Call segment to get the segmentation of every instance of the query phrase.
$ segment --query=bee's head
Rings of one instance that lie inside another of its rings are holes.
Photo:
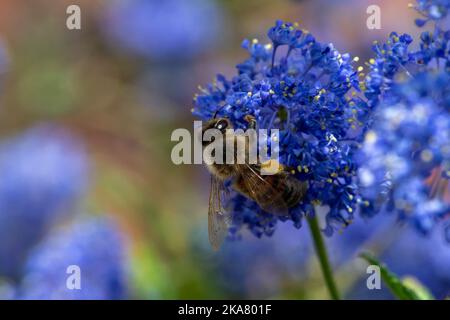
[[[225,134],[227,129],[231,129],[231,123],[229,119],[225,118],[214,118],[204,124],[202,128],[202,139],[207,130],[211,129],[215,129],[219,130],[222,134]],[[205,146],[212,142],[209,141],[203,141],[203,138],[201,143]]]

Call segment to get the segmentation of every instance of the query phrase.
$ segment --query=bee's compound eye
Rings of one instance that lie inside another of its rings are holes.
[[[223,120],[220,120],[216,123],[215,128],[221,131],[224,131],[228,126],[228,121],[221,119]]]

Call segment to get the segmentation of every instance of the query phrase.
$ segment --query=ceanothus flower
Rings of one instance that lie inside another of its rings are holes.
[[[421,27],[425,25],[428,21],[435,21],[442,20],[446,18],[450,9],[450,0],[417,0],[417,5],[413,6],[418,12],[422,17],[422,18],[415,20],[417,26]]]
[[[194,232],[193,237],[193,251],[200,261],[205,271],[213,273],[218,286],[234,298],[249,298],[264,299],[276,296],[283,292],[283,288],[288,287],[305,279],[309,275],[308,264],[313,255],[309,231],[305,229],[299,231],[287,222],[278,224],[276,233],[271,237],[257,239],[248,233],[240,235],[247,241],[238,242],[232,241],[225,243],[220,251],[211,256],[211,251],[205,240],[208,235],[204,232]]]
[[[75,204],[84,191],[87,185],[87,162],[86,155],[79,143],[63,130],[49,126],[38,126],[19,135],[0,142],[0,275],[17,279],[20,273],[20,267],[27,253],[53,224],[72,215]]]
[[[80,219],[55,231],[50,235],[32,251],[26,263],[23,280],[19,289],[17,298],[24,299],[126,299],[128,294],[127,281],[127,275],[126,250],[123,236],[114,223],[108,219],[97,217],[98,218]],[[80,289],[67,288],[67,279],[71,274],[67,272],[69,266],[78,266],[80,273]]]
[[[363,155],[358,163],[359,167],[361,212],[365,215],[372,216],[381,210],[383,206],[398,213],[399,219],[411,222],[423,233],[429,233],[438,222],[445,218],[450,209],[444,195],[448,177],[448,157],[450,121],[449,107],[450,31],[443,29],[449,5],[448,1],[419,1],[415,7],[419,13],[434,23],[434,32],[424,31],[419,38],[419,50],[412,51],[409,47],[413,39],[408,35],[391,34],[387,43],[382,45],[376,43],[373,48],[376,57],[369,62],[370,70],[365,79],[363,89],[366,100],[359,100],[360,105],[367,104],[368,113],[359,121],[364,122],[364,134]],[[433,177],[431,184],[424,181]],[[426,23],[416,23],[420,27]]]
[[[372,49],[375,54],[375,58],[372,58],[368,63],[370,70],[365,78],[365,82],[363,86],[365,98],[367,99],[367,104],[374,108],[379,102],[380,96],[384,96],[389,90],[394,78],[398,73],[406,70],[405,65],[409,63],[412,59],[409,51],[409,47],[413,40],[412,37],[407,34],[398,35],[396,32],[392,32],[389,36],[387,43],[381,44],[375,41]]]
[[[297,179],[308,182],[309,190],[305,199],[296,207],[291,209],[288,217],[280,217],[281,220],[291,219],[297,227],[301,227],[302,216],[314,214],[314,206],[319,204],[328,207],[326,233],[331,234],[334,229],[347,224],[353,217],[353,213],[357,203],[354,181],[355,167],[353,160],[355,132],[359,125],[357,117],[359,112],[366,112],[358,109],[366,105],[353,102],[350,93],[354,90],[359,90],[358,75],[351,64],[359,59],[352,59],[349,54],[341,54],[330,44],[319,43],[307,30],[300,30],[296,24],[277,21],[275,26],[269,29],[268,34],[273,43],[263,44],[255,39],[251,41],[245,40],[242,45],[249,53],[249,58],[237,65],[237,74],[230,80],[219,74],[215,82],[204,88],[194,99],[195,103],[194,114],[204,120],[212,118],[215,113],[219,116],[228,117],[236,128],[246,129],[244,116],[249,114],[255,117],[260,129],[280,129],[280,162],[287,167],[292,169],[292,175]],[[272,234],[278,218],[269,212],[263,212],[256,203],[236,193],[232,197],[231,205],[234,210],[234,225],[231,229],[231,233],[237,232],[241,226],[246,226],[257,236]]]
[[[443,194],[448,186],[448,172],[450,168],[450,76],[446,73],[420,73],[414,75],[414,79],[393,86],[389,96],[384,99],[376,114],[374,124],[366,134],[362,152],[362,165],[359,169],[359,175],[361,183],[361,194],[363,199],[362,212],[371,215],[374,211],[379,211],[384,201],[389,210],[395,210],[401,220],[408,221],[418,228],[421,232],[427,234],[450,212],[450,205],[444,198]],[[381,188],[386,181],[390,182],[382,200],[378,198],[381,193]],[[431,183],[427,183],[427,179],[434,174],[435,177]]]

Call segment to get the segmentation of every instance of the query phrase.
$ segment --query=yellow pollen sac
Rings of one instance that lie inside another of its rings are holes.
[[[190,110],[192,114],[194,112],[194,108],[192,108]]]
[[[377,134],[373,131],[369,131],[366,133],[365,140],[366,142],[371,144],[375,142],[376,142],[377,138]]]
[[[254,38],[252,41],[253,44],[257,44],[259,42],[258,39]]]
[[[269,171],[273,173],[278,173],[283,171],[284,169],[284,168],[278,161],[273,159],[270,159],[262,163],[261,164],[261,168],[264,170]]]
[[[252,92],[248,92],[247,95],[247,96],[251,97],[252,96]]]
[[[357,56],[355,56],[353,59],[354,62],[357,62],[361,59]]]
[[[319,206],[320,204],[321,206],[321,201],[319,199],[315,199],[311,201],[313,205]]]
[[[305,166],[303,167],[303,168],[306,174],[307,172],[308,174],[309,170],[307,166]]]
[[[333,180],[330,178],[329,177],[326,181],[329,183],[332,183]]]
[[[269,91],[269,94],[274,94],[275,93],[271,88]]]
[[[364,67],[363,66],[359,66],[357,70],[358,72],[362,72],[364,69]]]
[[[293,26],[294,24],[294,27],[298,28],[299,26],[299,22],[294,22]]]
[[[297,170],[301,173],[302,172],[302,168],[301,165],[298,165]]]
[[[431,161],[433,157],[433,155],[431,151],[429,150],[423,150],[420,155],[422,161],[427,162]]]
[[[372,57],[369,61],[370,64],[374,65],[375,63],[375,61]]]
[[[352,213],[353,211],[354,210],[350,207],[347,208],[347,209],[349,213]]]
[[[331,177],[335,178],[338,177],[338,174],[334,172],[331,174]]]
[[[265,46],[265,50],[266,49],[268,50],[272,48],[272,44],[268,43],[270,44],[266,44]]]

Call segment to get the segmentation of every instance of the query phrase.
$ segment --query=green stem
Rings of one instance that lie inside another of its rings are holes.
[[[340,300],[340,296],[336,285],[333,276],[326,249],[319,226],[316,216],[307,218],[315,248],[317,256],[318,256],[324,278],[329,292],[333,300]]]

